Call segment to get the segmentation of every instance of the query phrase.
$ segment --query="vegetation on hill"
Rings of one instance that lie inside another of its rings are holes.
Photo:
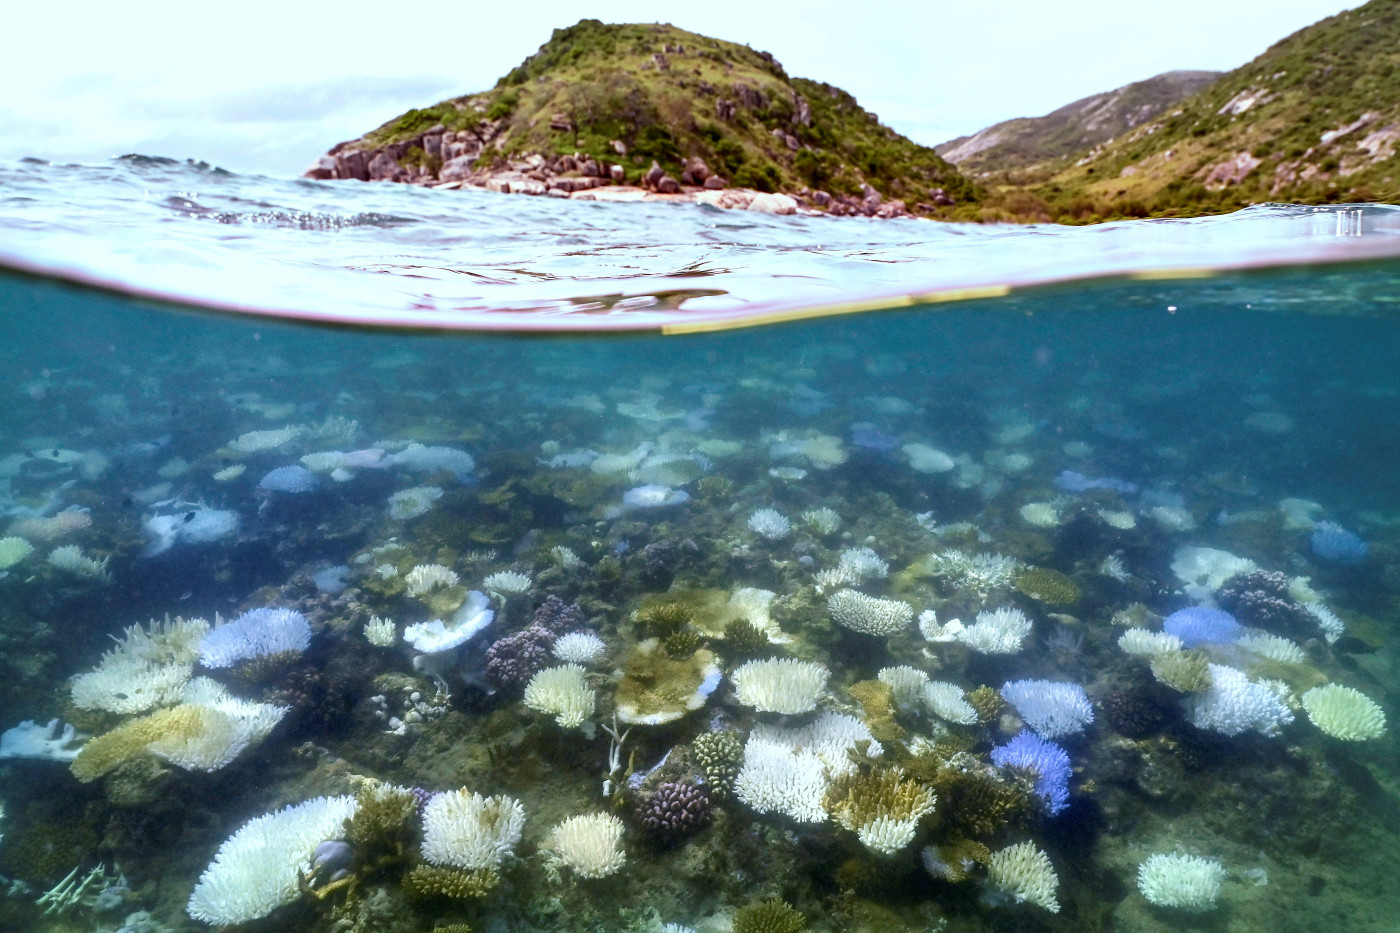
[[[1094,147],[1104,143],[1156,117],[1217,80],[1222,73],[1207,71],[1173,71],[1102,93],[1083,98],[1040,117],[1012,119],[934,147],[936,151],[970,175],[1004,172],[1036,166],[1043,172],[1047,165],[1073,161]]]
[[[1400,200],[1400,0],[1373,0],[1365,5],[1324,20],[1287,37],[1244,66],[1229,73],[1167,113],[1079,156],[1067,165],[1050,162],[983,181],[995,190],[990,200],[1009,217],[1085,222],[1114,217],[1179,216],[1229,211],[1267,201],[1322,203]]]
[[[771,54],[660,24],[610,25],[588,19],[555,32],[549,41],[489,90],[409,111],[366,135],[360,145],[383,148],[413,138],[438,125],[449,131],[465,130],[487,120],[501,123],[489,149],[477,159],[482,167],[536,153],[548,156],[575,154],[623,164],[627,181],[637,182],[654,161],[679,178],[688,159],[699,158],[731,184],[764,191],[809,192],[817,190],[860,198],[868,185],[886,199],[902,199],[912,211],[976,219],[979,189],[931,149],[914,143],[881,124],[850,95],[827,84],[788,76]],[[399,159],[429,160],[427,153],[411,150]]]

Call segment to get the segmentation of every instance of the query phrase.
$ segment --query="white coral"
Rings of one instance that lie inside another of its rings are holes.
[[[967,702],[963,689],[955,684],[930,680],[923,687],[921,692],[924,705],[930,712],[948,722],[964,725],[972,725],[978,722],[977,711]]]
[[[572,664],[586,664],[600,657],[606,651],[606,645],[598,636],[590,632],[572,632],[561,636],[554,641],[551,651],[556,659]]]
[[[1294,717],[1277,690],[1268,683],[1253,683],[1243,672],[1227,666],[1210,664],[1211,685],[1208,690],[1190,695],[1183,701],[1187,716],[1197,727],[1232,736],[1253,730],[1269,736],[1278,734],[1280,727],[1292,722]]]
[[[518,800],[502,795],[488,797],[462,789],[434,795],[423,807],[423,858],[432,864],[471,871],[497,868],[507,856],[511,855],[522,836],[525,817],[524,808]]]
[[[828,598],[828,608],[833,619],[844,626],[860,633],[880,636],[893,634],[907,627],[914,619],[914,609],[902,601],[877,598],[849,589],[842,589]]]
[[[1307,690],[1302,696],[1301,702],[1310,719],[1321,731],[1333,737],[1350,741],[1360,741],[1378,738],[1385,733],[1385,715],[1380,706],[1358,690],[1333,683]]]
[[[419,597],[439,588],[448,588],[458,584],[459,578],[456,572],[440,564],[427,564],[414,566],[405,576],[406,592],[410,597]]]
[[[311,871],[311,857],[316,845],[341,836],[344,824],[355,812],[355,799],[349,796],[315,798],[250,820],[221,845],[212,863],[199,879],[186,907],[191,918],[219,926],[249,922],[267,915],[278,907],[296,900],[300,894],[299,879]]]
[[[502,598],[511,595],[516,595],[526,592],[532,584],[532,580],[529,575],[513,571],[499,571],[489,575],[483,580],[482,588]]]
[[[774,508],[761,508],[752,513],[748,521],[749,528],[764,538],[771,540],[777,540],[787,537],[791,531],[791,524],[789,520]]]
[[[1019,901],[1042,907],[1056,914],[1059,910],[1056,894],[1058,878],[1047,855],[1028,840],[992,853],[988,867],[988,878],[992,885]]]
[[[789,658],[749,661],[734,670],[731,675],[738,701],[761,712],[796,714],[812,710],[824,690],[830,671],[822,664]]]
[[[581,878],[592,879],[605,877],[618,871],[625,862],[625,853],[620,845],[625,826],[618,817],[610,814],[597,813],[573,816],[560,823],[552,830],[545,848],[560,862]]]
[[[957,639],[974,651],[985,654],[1012,654],[1020,651],[1032,629],[1032,621],[1020,610],[1012,606],[992,611],[979,612],[974,623],[964,628],[956,635]]]
[[[525,689],[524,702],[527,707],[538,712],[553,715],[560,726],[566,728],[578,727],[594,712],[597,692],[587,686],[585,669],[578,664],[565,664],[540,670],[532,676]]]
[[[1152,631],[1144,628],[1129,628],[1118,638],[1118,646],[1127,654],[1138,656],[1152,656],[1181,650],[1184,645],[1178,636],[1163,632]]]
[[[1149,902],[1157,906],[1203,911],[1215,908],[1225,871],[1219,861],[1177,853],[1169,854],[1157,853],[1150,856],[1138,867],[1138,890]]]

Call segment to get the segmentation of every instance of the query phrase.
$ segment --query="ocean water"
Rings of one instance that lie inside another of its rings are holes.
[[[1400,243],[1393,208],[1268,206],[1225,218],[1063,230],[744,216],[673,205],[563,204],[506,196],[236,176],[203,166],[132,157],[95,167],[21,163],[0,169],[0,732],[0,930],[43,930],[474,931],[1395,930],[1400,816],[1395,718],[1400,612]]]

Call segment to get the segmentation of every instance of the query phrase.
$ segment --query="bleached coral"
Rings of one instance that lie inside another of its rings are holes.
[[[859,742],[867,742],[866,751],[871,758],[881,756],[883,749],[862,721],[853,717],[827,711],[807,726],[788,728],[759,724],[752,730],[744,748],[743,763],[734,783],[734,792],[739,799],[759,813],[780,812],[802,822],[822,822],[826,817],[823,800],[829,781],[856,770],[847,753]]]
[[[933,575],[947,578],[952,585],[984,594],[1011,586],[1020,563],[1014,558],[994,553],[982,553],[970,555],[960,550],[951,548],[929,557],[927,566]]]
[[[1316,619],[1320,630],[1328,644],[1334,644],[1345,632],[1345,625],[1339,617],[1320,601],[1303,602],[1304,609]]]
[[[100,561],[85,555],[77,545],[66,545],[55,549],[48,554],[47,561],[54,568],[82,577],[106,581],[109,577],[107,567],[110,558],[104,558]]]
[[[1219,861],[1177,853],[1169,854],[1157,853],[1150,856],[1139,866],[1137,883],[1140,892],[1152,905],[1196,911],[1214,909],[1225,873]]]
[[[287,426],[281,429],[269,430],[257,430],[245,433],[228,444],[229,449],[239,453],[248,454],[274,450],[287,444],[299,437],[302,431],[299,427]]]
[[[833,782],[824,797],[824,804],[834,821],[846,829],[855,832],[860,841],[870,850],[881,855],[893,855],[913,841],[921,819],[935,809],[936,797],[932,789],[909,777],[898,766],[852,774]]]
[[[1002,697],[1015,708],[1019,716],[1041,737],[1051,739],[1079,732],[1094,719],[1093,709],[1083,688],[1076,684],[1054,682],[1045,680],[1023,680],[1006,683],[1000,690]]]
[[[1294,717],[1276,687],[1267,682],[1253,683],[1243,672],[1228,666],[1209,664],[1211,683],[1207,690],[1189,695],[1184,701],[1187,716],[1197,727],[1232,736],[1248,731],[1255,731],[1267,736],[1277,735],[1281,726],[1292,722]]]
[[[1332,737],[1350,741],[1362,741],[1378,738],[1385,733],[1385,715],[1380,706],[1358,690],[1333,683],[1307,690],[1302,696],[1301,702],[1311,721],[1323,732]]]
[[[442,446],[426,446],[414,442],[386,459],[388,463],[405,467],[410,470],[430,473],[444,471],[454,474],[459,479],[463,479],[474,470],[474,459],[464,451]]]
[[[443,494],[443,490],[436,486],[417,486],[394,492],[388,498],[388,510],[391,518],[400,521],[412,519],[427,513]]]
[[[498,596],[517,595],[528,591],[532,583],[530,576],[526,574],[513,571],[499,571],[489,575],[483,580],[482,588]]]
[[[914,618],[914,609],[903,601],[877,598],[849,589],[842,589],[828,598],[828,608],[833,619],[842,625],[859,633],[879,636],[893,634],[908,627]]]
[[[312,854],[318,844],[341,836],[345,822],[355,814],[355,798],[348,796],[315,798],[250,820],[221,845],[212,863],[199,878],[186,908],[192,918],[216,925],[244,923],[265,916],[278,907],[295,901],[300,894],[299,880],[310,873]]]
[[[791,531],[791,523],[786,517],[776,510],[771,508],[761,508],[752,513],[748,520],[748,527],[761,537],[771,540],[778,540],[787,537]]]
[[[1306,655],[1298,645],[1286,638],[1268,632],[1249,632],[1238,639],[1237,644],[1245,649],[1266,659],[1289,664],[1302,664]]]
[[[1028,840],[992,853],[988,867],[988,880],[996,888],[1020,902],[1030,903],[1055,913],[1060,910],[1056,895],[1058,877],[1047,855]]]
[[[1125,653],[1137,656],[1151,656],[1172,651],[1179,651],[1184,647],[1181,639],[1175,635],[1141,628],[1129,628],[1118,638],[1118,645]]]
[[[10,536],[8,537],[0,538],[0,571],[5,571],[17,564],[33,551],[32,545],[22,537]]]
[[[1019,513],[1021,517],[1026,523],[1035,527],[1046,528],[1057,527],[1060,523],[1062,518],[1059,506],[1053,502],[1044,502],[1038,501],[1027,503],[1020,508]]]
[[[910,467],[918,472],[932,474],[948,472],[954,468],[955,462],[951,456],[926,444],[916,442],[903,445],[901,449],[908,459]]]
[[[23,518],[14,522],[8,529],[8,533],[33,541],[49,542],[90,527],[92,522],[90,513],[84,509],[70,508],[51,516]]]
[[[606,645],[598,636],[590,632],[571,632],[558,637],[550,649],[556,659],[573,664],[587,664],[601,656],[606,651]]]
[[[763,712],[795,714],[813,710],[824,689],[830,672],[823,664],[789,658],[748,661],[734,670],[731,676],[739,702]]]
[[[975,709],[967,702],[963,689],[955,684],[937,681],[930,681],[923,686],[921,693],[924,705],[930,712],[944,720],[955,724],[968,725],[976,724],[979,718]]]
[[[524,702],[527,707],[538,712],[554,715],[557,723],[564,728],[579,727],[595,710],[596,692],[587,685],[585,668],[576,664],[565,664],[540,670],[532,676],[524,691]]]
[[[1257,570],[1258,566],[1251,560],[1239,557],[1222,550],[1204,547],[1181,547],[1174,553],[1171,569],[1181,582],[1186,593],[1194,600],[1208,604],[1214,593],[1232,576]]]
[[[423,832],[422,854],[425,860],[436,865],[467,870],[496,869],[514,850],[522,836],[525,818],[524,808],[519,801],[504,795],[488,797],[462,789],[436,794],[424,805],[422,814]]]
[[[223,686],[207,678],[194,678],[182,692],[183,705],[195,711],[194,722],[189,728],[157,737],[145,747],[149,753],[187,770],[213,771],[225,767],[249,747],[263,740],[291,708],[233,698]]]
[[[848,583],[857,583],[866,579],[881,579],[887,577],[889,568],[888,563],[883,560],[869,547],[843,549],[838,560],[837,570]]]
[[[439,588],[449,588],[457,585],[460,579],[457,573],[449,568],[439,564],[415,565],[405,576],[406,592],[410,597],[420,597]]]
[[[284,608],[257,608],[244,613],[234,620],[214,628],[200,641],[198,650],[200,663],[207,668],[227,668],[240,661],[285,652],[303,653],[310,644],[311,630],[305,617],[300,612]]]
[[[414,649],[425,654],[435,654],[455,649],[473,638],[491,624],[495,615],[485,594],[476,590],[468,592],[464,602],[446,623],[440,619],[410,624],[404,630],[403,637]]]
[[[553,828],[545,847],[554,858],[581,878],[592,879],[605,877],[619,871],[626,861],[621,844],[624,826],[619,818],[611,814],[597,813],[570,817]]]
[[[956,634],[958,640],[974,651],[984,654],[1012,654],[1020,651],[1032,629],[1031,620],[1018,608],[1006,607],[997,610],[979,612],[973,624],[966,627]]]
[[[1194,517],[1185,507],[1170,505],[1158,505],[1147,509],[1147,515],[1167,531],[1183,532],[1193,530],[1198,526]]]
[[[374,615],[363,627],[365,638],[372,645],[379,647],[391,647],[396,643],[398,636],[396,624],[391,620]]]
[[[891,687],[891,698],[896,705],[906,710],[914,708],[921,700],[923,688],[929,681],[928,675],[919,669],[906,665],[881,668],[877,673],[877,679]]]
[[[840,528],[841,522],[841,516],[830,508],[823,507],[806,511],[801,514],[801,519],[815,534],[824,536],[832,534]]]
[[[58,719],[53,719],[43,726],[31,720],[26,720],[0,734],[0,759],[22,758],[72,762],[80,753],[82,744],[87,736],[77,732],[74,726],[63,723]]]

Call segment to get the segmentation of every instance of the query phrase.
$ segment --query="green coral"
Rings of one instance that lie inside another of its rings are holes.
[[[1071,605],[1079,601],[1083,592],[1076,582],[1068,576],[1052,569],[1041,567],[1026,567],[1016,573],[1013,584],[1018,591],[1037,600],[1046,605]]]
[[[733,933],[803,933],[807,928],[806,920],[801,914],[781,899],[771,899],[753,903],[736,911],[733,922]]]
[[[739,618],[730,620],[724,627],[723,638],[726,657],[733,659],[751,657],[769,650],[769,638],[767,633],[748,619]]]
[[[916,821],[934,809],[937,798],[933,790],[907,775],[903,769],[896,767],[874,767],[845,774],[831,782],[822,803],[833,819],[845,828],[853,831],[881,819],[889,819],[899,822]]]
[[[418,800],[410,790],[392,784],[365,784],[357,793],[355,813],[346,821],[346,840],[355,849],[357,862],[376,863],[401,857],[412,834],[413,821],[417,814]]]
[[[1005,705],[1004,699],[996,689],[986,685],[982,685],[966,693],[966,699],[976,712],[980,723],[988,724],[996,720],[1001,714]]]
[[[1207,689],[1212,684],[1207,655],[1202,650],[1191,650],[1164,652],[1155,655],[1151,658],[1150,665],[1154,677],[1160,682],[1178,691],[1188,693]]]
[[[500,877],[494,869],[488,868],[466,871],[458,869],[419,863],[406,873],[403,880],[404,889],[411,895],[419,898],[446,897],[456,899],[472,899],[482,897],[497,885]]]
[[[893,691],[890,685],[877,679],[856,682],[847,691],[851,697],[861,704],[864,714],[863,719],[875,739],[886,744],[901,741],[908,732],[895,721],[896,707],[893,697]]]
[[[164,709],[129,721],[104,734],[88,741],[71,764],[69,769],[80,782],[89,783],[109,773],[128,760],[146,754],[149,746],[160,739],[175,742],[194,739],[204,730],[207,716],[215,714],[203,706],[181,705],[170,709]]]
[[[701,733],[692,743],[692,754],[703,772],[713,798],[722,799],[730,793],[743,756],[743,742],[738,733],[732,730]]]
[[[1028,783],[1019,779],[1005,780],[984,771],[949,766],[941,768],[930,781],[942,801],[943,829],[956,836],[989,837],[1011,822],[1026,817],[1031,811],[1031,789]]]
[[[649,639],[638,644],[624,663],[623,675],[616,692],[617,714],[622,721],[655,724],[673,721],[702,706],[707,696],[699,691],[707,677],[718,674],[718,667],[713,652],[702,648],[683,658],[674,658],[662,649],[658,640]]]

